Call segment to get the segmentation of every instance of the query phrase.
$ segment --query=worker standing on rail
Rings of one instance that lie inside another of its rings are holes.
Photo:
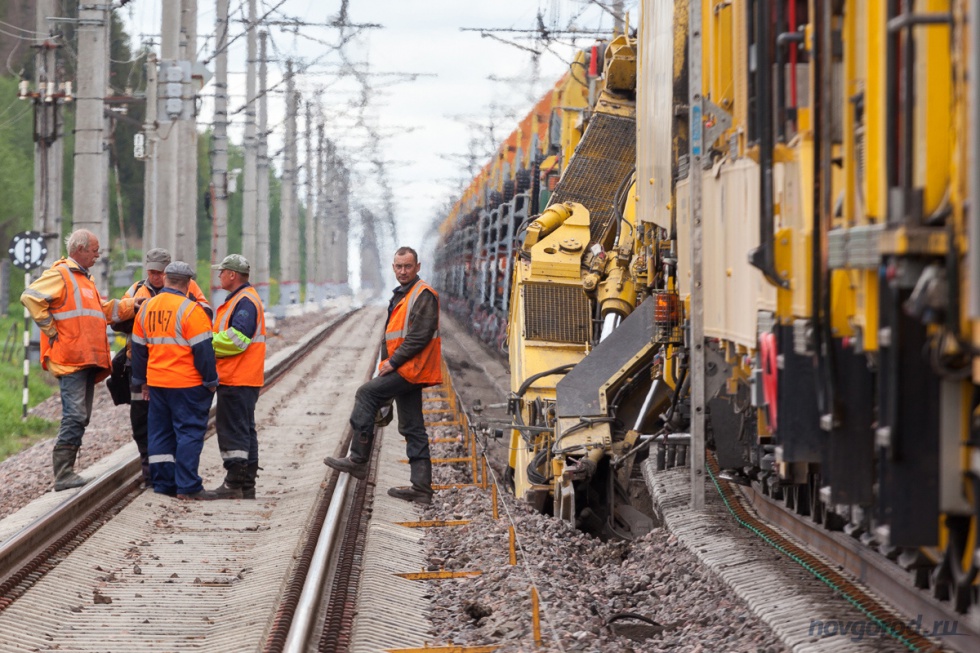
[[[214,391],[219,382],[212,345],[211,321],[202,306],[187,296],[190,282],[195,276],[192,267],[183,261],[174,261],[164,268],[165,285],[163,291],[146,302],[137,315],[132,336],[133,385],[141,385],[143,398],[149,402],[148,423],[148,456],[153,486],[156,492],[188,500],[205,500],[219,498],[203,488],[198,467]]]
[[[219,449],[226,471],[226,476],[221,486],[214,491],[220,498],[235,498],[254,499],[257,473],[259,467],[257,434],[255,422],[255,408],[264,379],[266,329],[263,304],[256,290],[249,284],[250,264],[241,254],[230,254],[212,268],[218,271],[221,286],[228,294],[223,304],[218,307],[213,326],[213,343],[220,381],[217,394],[216,425]]]
[[[353,431],[353,439],[348,456],[339,459],[328,456],[323,462],[331,468],[349,473],[360,480],[366,478],[374,435],[375,417],[380,407],[393,398],[397,406],[400,433],[407,441],[411,486],[389,488],[388,494],[394,497],[423,504],[432,503],[431,464],[428,436],[424,423],[422,389],[441,383],[441,342],[438,331],[439,306],[437,293],[417,275],[421,267],[416,251],[409,247],[400,247],[394,255],[393,268],[398,283],[388,307],[388,315],[377,376],[358,388],[350,421]]]
[[[147,251],[144,264],[145,278],[133,284],[123,296],[147,299],[154,297],[164,289],[164,270],[171,262],[171,254],[164,248],[153,248]],[[137,446],[141,460],[144,485],[151,486],[147,450],[147,443],[149,402],[143,399],[141,387],[133,386],[130,404],[130,418],[134,440]],[[213,310],[195,280],[190,279],[187,296],[202,306],[210,319],[213,315]],[[127,338],[127,358],[131,360],[131,336],[133,325],[130,321],[119,328],[114,327],[115,330],[129,334]]]
[[[98,236],[88,230],[80,229],[71,233],[66,240],[67,257],[58,260],[24,291],[20,299],[41,331],[40,355],[42,367],[58,378],[62,405],[62,418],[53,454],[53,466],[56,491],[83,486],[88,480],[74,473],[74,466],[84,433],[91,417],[95,384],[109,375],[111,367],[110,350],[105,325],[132,318],[138,303],[135,299],[102,300],[89,270],[100,257]]]

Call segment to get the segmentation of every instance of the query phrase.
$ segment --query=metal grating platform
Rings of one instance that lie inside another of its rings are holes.
[[[596,112],[592,117],[569,165],[558,184],[550,203],[579,202],[590,211],[590,234],[592,243],[601,242],[615,225],[616,215],[613,209],[616,192],[635,165],[635,120]]]

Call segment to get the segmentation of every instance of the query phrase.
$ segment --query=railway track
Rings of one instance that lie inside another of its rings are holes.
[[[333,503],[345,507],[346,479],[325,479],[321,456],[345,451],[349,436],[345,421],[355,387],[373,370],[383,310],[363,308],[355,320],[352,313],[341,315],[267,363],[267,383],[257,409],[263,468],[257,501],[182,502],[139,490],[139,459],[126,459],[0,545],[0,651],[61,649],[86,650],[126,649],[138,641],[140,650],[179,650],[190,645],[215,650],[281,650],[296,603],[293,589],[306,574],[305,551],[315,546],[320,522]],[[220,465],[215,448],[206,444],[201,466],[203,477]],[[357,520],[340,519],[339,512],[332,521],[357,524]]]

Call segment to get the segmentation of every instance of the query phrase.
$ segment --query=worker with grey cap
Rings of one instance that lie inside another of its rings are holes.
[[[164,248],[152,248],[146,252],[144,266],[145,278],[133,284],[126,292],[124,297],[144,298],[149,299],[160,293],[164,287],[164,275],[166,267],[171,263],[171,254]],[[141,388],[134,385],[130,400],[130,418],[133,436],[141,458],[144,486],[150,486],[149,464],[147,456],[147,423],[149,407],[147,401],[143,400]],[[197,282],[193,278],[189,280],[187,296],[197,302],[205,311],[210,319],[213,315],[213,310]],[[128,334],[132,333],[133,322],[130,321],[114,329]],[[129,336],[127,342],[127,358],[131,358],[130,349],[131,345]]]
[[[148,458],[154,492],[176,496],[180,499],[203,500],[219,498],[203,488],[198,469],[212,398],[219,381],[215,361],[210,318],[199,304],[187,296],[189,284],[195,276],[193,268],[183,261],[174,261],[164,268],[165,284],[163,290],[144,304],[137,316],[132,335],[133,383],[141,386],[143,399],[149,402],[148,425]]]
[[[241,254],[230,254],[212,268],[218,271],[220,285],[228,294],[223,304],[217,308],[213,328],[213,342],[220,382],[217,392],[216,425],[218,444],[226,472],[224,483],[214,491],[220,497],[254,499],[258,464],[258,444],[254,413],[260,390],[264,383],[265,345],[266,334],[263,304],[256,290],[249,284],[250,264]]]

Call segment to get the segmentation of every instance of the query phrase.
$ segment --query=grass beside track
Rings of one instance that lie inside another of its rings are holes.
[[[51,437],[57,433],[58,422],[31,417],[25,421],[21,420],[23,392],[23,325],[22,308],[18,305],[10,307],[10,313],[18,317],[0,317],[0,341],[4,345],[0,352],[0,461],[32,445],[38,441]],[[51,396],[57,389],[53,377],[42,371],[38,365],[32,364],[29,378],[29,403],[32,407]]]

